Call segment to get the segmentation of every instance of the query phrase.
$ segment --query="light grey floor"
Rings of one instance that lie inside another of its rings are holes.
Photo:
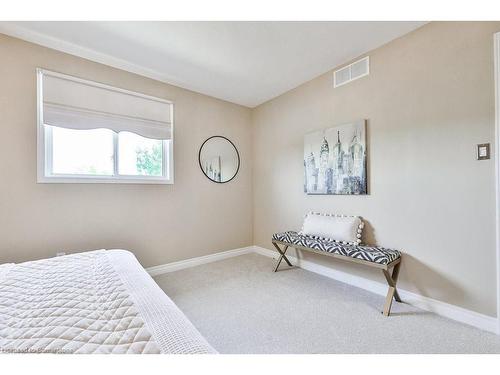
[[[386,318],[380,313],[385,298],[301,269],[285,269],[276,273],[272,272],[274,261],[264,256],[250,254],[158,276],[154,278],[213,346],[221,353],[500,353],[500,337],[406,305],[395,303],[392,317]]]

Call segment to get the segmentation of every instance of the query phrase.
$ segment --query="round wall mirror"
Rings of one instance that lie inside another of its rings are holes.
[[[199,155],[199,161],[200,167],[205,175],[212,181],[218,183],[225,183],[231,181],[236,175],[239,169],[240,163],[240,158],[237,150],[234,144],[228,139],[222,136],[212,136],[205,141],[200,148]]]

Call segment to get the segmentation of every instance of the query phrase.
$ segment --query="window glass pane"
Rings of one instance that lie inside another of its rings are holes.
[[[55,174],[72,174],[95,175],[113,175],[113,156],[114,152],[113,141],[113,132],[108,129],[78,130],[55,127],[50,127],[52,131],[53,159],[52,164],[52,172]]]
[[[134,133],[126,132],[119,132],[119,164],[119,174],[124,175],[162,176],[163,141],[140,136]]]

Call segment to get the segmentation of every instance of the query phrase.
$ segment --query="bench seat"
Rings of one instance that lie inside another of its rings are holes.
[[[395,261],[401,257],[401,253],[399,251],[376,246],[349,245],[340,243],[329,239],[315,237],[307,235],[303,235],[293,231],[287,231],[289,232],[277,233],[272,236],[273,241],[278,241],[290,246],[290,247],[299,246],[329,253],[353,258],[383,265],[387,265]]]

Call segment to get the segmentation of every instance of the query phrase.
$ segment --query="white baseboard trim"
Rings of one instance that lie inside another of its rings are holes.
[[[399,294],[404,302],[426,311],[473,326],[480,329],[498,334],[498,322],[497,318],[482,314],[440,301],[398,288]],[[290,261],[299,267],[304,269],[369,291],[380,295],[385,296],[387,292],[387,285],[361,277],[340,271],[306,260],[287,255]],[[263,248],[258,246],[254,246],[254,252],[268,257],[277,258],[278,252]]]
[[[404,290],[398,288],[399,294],[404,302],[419,308],[439,315],[454,320],[470,325],[483,330],[499,334],[497,318],[485,315],[411,292]],[[257,246],[246,247],[222,252],[175,262],[156,266],[145,269],[152,276],[157,276],[162,274],[217,261],[250,253],[255,253],[277,259],[278,252]],[[306,260],[287,255],[290,261],[300,268],[322,275],[347,284],[355,286],[380,295],[385,296],[387,292],[387,285],[378,282],[337,270]]]
[[[248,247],[240,248],[216,253],[204,256],[192,258],[184,260],[156,266],[146,268],[146,270],[152,277],[157,276],[162,274],[179,270],[196,266],[203,264],[209,263],[228,258],[250,253],[254,252],[254,246],[250,246]]]

